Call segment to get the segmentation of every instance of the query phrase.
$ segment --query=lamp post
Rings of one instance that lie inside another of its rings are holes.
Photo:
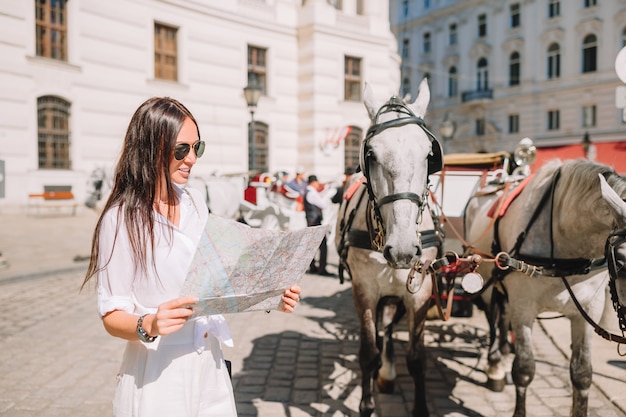
[[[449,112],[446,112],[445,116],[440,126],[440,133],[442,137],[443,141],[443,150],[444,154],[448,152],[447,146],[448,148],[447,142],[453,138],[455,131],[456,127],[454,122],[449,118]]]
[[[252,171],[256,168],[255,157],[255,130],[254,113],[256,109],[258,101],[260,97],[261,93],[261,89],[256,83],[252,83],[247,85],[243,90],[247,105],[251,115],[251,122],[249,132],[248,144],[249,148],[249,167],[248,169]]]
[[[582,142],[582,146],[584,153],[585,158],[589,159],[590,160],[595,160],[596,154],[596,150],[590,139],[590,136],[588,132],[585,132]]]

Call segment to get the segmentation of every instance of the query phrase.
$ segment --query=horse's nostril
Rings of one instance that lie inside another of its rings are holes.
[[[392,246],[386,245],[383,249],[383,254],[384,258],[388,261],[391,261],[391,254]]]

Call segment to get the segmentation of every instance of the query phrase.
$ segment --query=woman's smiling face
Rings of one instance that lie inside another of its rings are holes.
[[[199,141],[198,128],[191,118],[186,118],[182,126],[176,139],[176,145],[183,144],[188,144],[190,148],[189,153],[181,160],[177,160],[173,155],[169,167],[169,173],[172,182],[178,184],[183,184],[187,183],[189,177],[193,166],[197,161],[197,157],[193,145]]]

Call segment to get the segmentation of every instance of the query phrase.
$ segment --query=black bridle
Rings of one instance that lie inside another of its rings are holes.
[[[380,251],[384,243],[385,231],[380,209],[384,205],[400,200],[408,200],[414,202],[418,207],[418,216],[417,223],[420,222],[422,212],[425,206],[428,192],[428,184],[426,180],[426,187],[421,195],[411,192],[404,192],[387,195],[377,199],[371,184],[370,171],[370,164],[373,153],[370,144],[371,139],[385,130],[404,126],[410,124],[416,124],[426,133],[431,143],[431,151],[428,157],[428,175],[440,171],[443,167],[443,160],[441,147],[435,137],[430,131],[421,117],[416,116],[408,106],[398,97],[393,96],[378,111],[363,141],[360,158],[360,167],[365,177],[365,182],[369,198],[369,203],[373,208],[376,226],[368,227],[372,233],[372,245]],[[392,112],[398,113],[398,117],[384,122],[378,122],[379,116]]]
[[[605,246],[605,254],[607,261],[608,269],[610,278],[609,283],[609,287],[613,306],[618,316],[620,330],[626,331],[626,306],[621,304],[617,293],[616,285],[616,281],[622,273],[623,278],[626,279],[626,271],[624,262],[625,260],[617,258],[617,251],[618,247],[626,242],[626,228],[612,232],[607,239]]]

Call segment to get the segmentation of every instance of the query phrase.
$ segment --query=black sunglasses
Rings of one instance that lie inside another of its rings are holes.
[[[189,153],[192,146],[197,159],[203,155],[205,148],[205,141],[199,140],[192,145],[185,143],[181,143],[176,145],[174,149],[174,156],[176,160],[183,160]]]

